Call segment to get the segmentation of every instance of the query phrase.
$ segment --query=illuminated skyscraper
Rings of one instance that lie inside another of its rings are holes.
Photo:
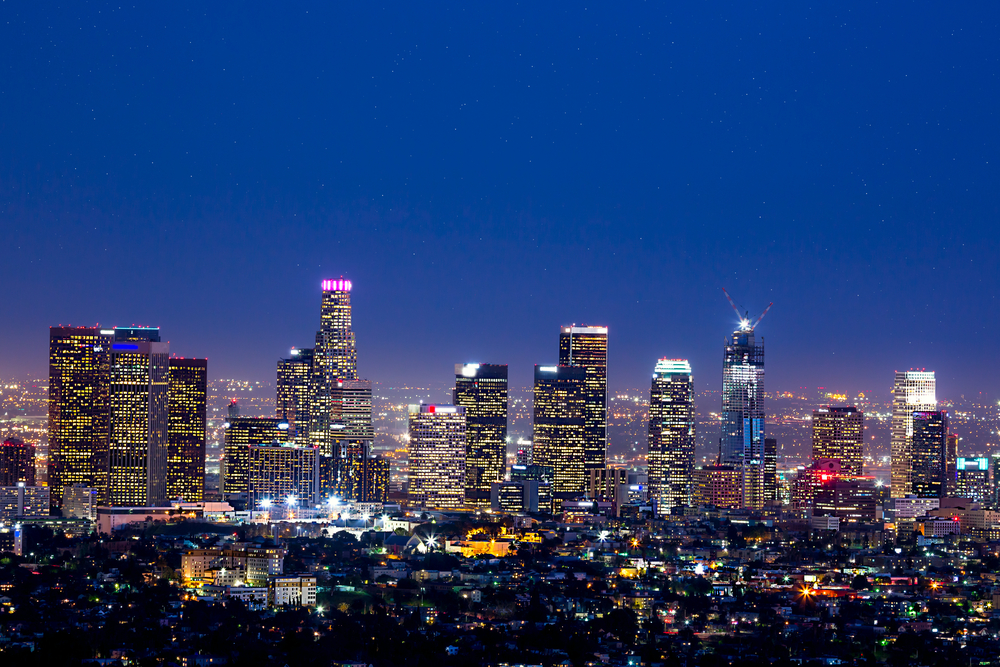
[[[0,487],[9,487],[16,486],[21,483],[28,487],[34,487],[36,477],[35,468],[35,447],[18,438],[11,437],[4,440],[0,445]]]
[[[284,442],[288,429],[287,422],[277,418],[251,417],[232,417],[224,424],[225,434],[220,486],[224,495],[247,493],[249,488],[249,458],[251,446]]]
[[[108,505],[136,507],[161,505],[167,501],[169,351],[169,343],[160,342],[159,329],[116,328],[111,350],[110,379],[109,493]]]
[[[206,433],[207,427],[206,403],[207,395],[207,359],[193,359],[171,358],[169,364],[167,458],[167,498],[172,499],[182,498],[190,503],[203,501],[204,489]]]
[[[348,500],[360,500],[356,496],[363,483],[360,477],[364,461],[372,456],[374,433],[372,422],[372,392],[370,380],[337,380],[330,394],[331,434],[330,441],[333,460],[333,490],[336,495]]]
[[[956,480],[954,496],[962,498],[969,498],[974,502],[990,504],[991,500],[990,495],[990,473],[989,458],[985,457],[968,458],[958,457],[956,463]]]
[[[409,496],[412,502],[428,507],[447,508],[457,508],[465,505],[465,464],[466,432],[465,409],[460,405],[409,405]]]
[[[893,387],[893,407],[891,429],[891,479],[890,494],[892,498],[903,498],[913,493],[911,479],[911,453],[913,433],[913,412],[931,412],[936,410],[936,382],[934,372],[912,371],[896,372]]]
[[[277,388],[276,417],[287,421],[289,425],[289,435],[299,444],[309,443],[310,411],[312,388],[313,350],[309,348],[301,349],[292,348],[289,358],[279,360],[277,364]]]
[[[607,388],[608,327],[578,326],[561,327],[559,353],[559,365],[583,367],[586,371],[584,394],[585,441],[584,448],[584,466],[585,470],[596,469],[603,469],[606,465],[608,439],[607,430],[608,397]]]
[[[79,484],[97,489],[98,503],[106,504],[108,488],[108,465],[110,357],[114,331],[109,329],[66,327],[51,327],[50,332],[49,371],[49,432],[50,466],[49,481],[53,506],[62,506],[63,488]]]
[[[262,444],[248,446],[248,506],[258,511],[269,505],[283,506],[284,516],[290,516],[299,508],[313,508],[319,501],[319,466],[317,450],[310,446],[305,447],[289,444]]]
[[[580,366],[547,366],[535,365],[534,372],[533,464],[553,468],[553,492],[557,501],[568,499],[584,494],[587,490],[588,474],[586,470],[586,434],[587,368]]]
[[[648,482],[650,489],[650,497],[656,501],[658,514],[667,514],[672,507],[691,504],[695,449],[695,420],[694,387],[690,364],[687,360],[663,358],[657,362],[654,369],[650,394],[648,444]]]
[[[764,502],[780,500],[778,475],[777,470],[777,440],[774,438],[764,438],[764,470],[763,474],[764,494]]]
[[[744,321],[739,329],[734,331],[725,347],[724,357],[722,397],[722,436],[720,442],[721,466],[735,468],[740,474],[740,506],[757,509],[764,506],[766,493],[764,485],[764,340],[757,341],[753,327]]]
[[[910,481],[912,494],[921,497],[944,497],[948,490],[948,413],[943,411],[920,411],[912,413],[912,437],[910,453]]]
[[[814,410],[812,420],[813,459],[837,459],[841,465],[841,475],[862,476],[863,460],[864,413],[854,407],[836,407],[826,406]]]
[[[492,484],[504,479],[508,415],[508,365],[482,364],[455,364],[456,375],[453,403],[465,408],[466,424],[466,453],[465,494],[467,503],[485,507],[490,505]]]

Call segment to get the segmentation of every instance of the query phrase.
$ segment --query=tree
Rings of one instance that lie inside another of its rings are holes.
[[[853,579],[851,583],[851,587],[855,590],[867,590],[870,585],[868,580],[863,574],[857,574]]]

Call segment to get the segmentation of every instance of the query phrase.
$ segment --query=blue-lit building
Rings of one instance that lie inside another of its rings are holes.
[[[767,496],[764,480],[764,441],[765,437],[764,410],[764,341],[756,339],[753,327],[744,319],[739,329],[733,332],[725,347],[724,356],[722,399],[722,435],[720,441],[720,464],[738,469],[741,479],[740,506],[760,509],[764,504]]]

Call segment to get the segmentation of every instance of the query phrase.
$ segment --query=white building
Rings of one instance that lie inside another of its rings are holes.
[[[271,604],[276,607],[295,606],[306,606],[310,607],[316,605],[317,584],[317,578],[313,576],[279,576],[271,578]]]

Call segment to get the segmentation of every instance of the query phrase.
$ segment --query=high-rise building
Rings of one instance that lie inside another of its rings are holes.
[[[553,482],[553,491],[557,500],[569,499],[584,494],[587,489],[586,456],[586,404],[588,389],[586,385],[587,369],[581,366],[549,366],[535,365],[534,370],[534,389],[533,462],[538,465],[552,467],[554,473]]]
[[[334,394],[339,382],[357,380],[357,360],[355,335],[352,328],[351,281],[341,280],[322,280],[321,321],[313,353],[309,436],[312,443],[320,449],[320,455],[334,456],[333,410]]]
[[[957,488],[957,471],[958,449],[959,438],[957,434],[949,433],[946,439],[945,462],[945,476],[946,482],[945,495],[950,496],[954,496]]]
[[[294,512],[298,508],[313,508],[319,501],[319,463],[317,450],[310,446],[299,446],[288,443],[280,444],[249,445],[248,450],[248,506],[254,510],[267,509],[269,505],[282,506],[289,512]]]
[[[741,506],[742,482],[743,476],[741,471],[732,466],[712,465],[694,470],[693,489],[693,504],[700,506],[711,506],[730,509],[737,508]]]
[[[893,403],[891,429],[891,471],[890,494],[892,498],[903,498],[914,493],[911,481],[911,450],[913,438],[913,412],[935,411],[937,406],[936,395],[936,382],[934,372],[912,371],[896,372],[893,387]]]
[[[913,496],[922,497],[943,497],[947,495],[948,485],[947,441],[948,431],[948,413],[943,411],[915,411],[912,415],[912,438],[910,452],[910,482]]]
[[[17,437],[11,437],[4,440],[0,446],[0,487],[13,487],[21,483],[29,487],[35,486],[36,475],[35,470],[35,447]]]
[[[753,327],[744,320],[739,329],[733,332],[725,347],[724,356],[722,398],[722,436],[720,442],[720,462],[723,467],[732,467],[740,472],[740,506],[758,509],[765,504],[764,473],[764,441],[765,437],[764,388],[764,341],[756,339]]]
[[[510,478],[512,482],[536,482],[538,498],[537,511],[549,514],[553,513],[553,495],[554,471],[552,467],[533,464],[513,464],[510,470]]]
[[[648,475],[651,498],[656,501],[658,514],[667,514],[672,507],[691,504],[695,449],[695,420],[694,387],[690,364],[687,360],[662,358],[658,361],[654,368],[650,395],[648,441]]]
[[[64,487],[81,484],[97,489],[98,502],[106,503],[108,490],[108,465],[110,357],[114,331],[110,329],[75,327],[51,327],[50,332],[49,369],[49,440],[50,462],[49,482],[53,506],[61,506]]]
[[[492,483],[504,480],[508,417],[508,365],[486,364],[455,364],[454,404],[465,408],[466,424],[466,453],[465,494],[467,503],[482,507],[490,506]]]
[[[169,368],[169,343],[160,342],[159,330],[154,328],[116,328],[111,350],[110,369],[110,392],[109,481],[108,504],[114,506],[137,507],[162,505],[167,499],[167,452]]]
[[[220,485],[223,495],[247,493],[249,488],[249,465],[250,447],[284,442],[288,428],[287,422],[277,418],[253,417],[230,417],[224,425],[225,431]]]
[[[622,468],[607,467],[602,469],[594,469],[588,470],[588,485],[587,494],[589,498],[603,502],[615,502],[619,487],[628,484],[629,476],[629,470]]]
[[[777,468],[777,440],[774,438],[764,438],[764,470],[763,474],[764,498],[765,502],[780,501],[779,482]]]
[[[863,461],[864,418],[863,412],[854,407],[842,407],[824,406],[813,411],[812,423],[813,459],[836,459],[840,461],[842,474],[855,476],[862,475]]]
[[[293,348],[288,359],[280,359],[277,363],[276,417],[287,421],[289,425],[289,437],[299,444],[309,443],[310,410],[312,389],[313,353],[311,348],[299,349]]]
[[[330,444],[332,460],[332,489],[334,494],[346,499],[357,500],[358,490],[363,483],[360,477],[364,461],[372,456],[371,451],[374,439],[374,431],[372,421],[372,384],[366,380],[336,380],[330,394],[330,409],[331,427]]]
[[[848,474],[833,474],[821,481],[815,492],[813,507],[813,516],[835,516],[840,518],[842,522],[869,523],[876,519],[876,494],[874,477]]]
[[[465,465],[466,431],[465,408],[460,405],[409,405],[409,497],[414,503],[428,507],[457,508],[465,505]]]
[[[189,502],[200,502],[204,499],[206,437],[207,429],[207,359],[171,358],[169,362],[167,457],[167,498],[172,499],[182,498]]]
[[[608,399],[607,384],[608,327],[570,325],[561,328],[559,344],[559,365],[581,367],[586,370],[583,393],[585,426],[584,435],[584,466],[585,470],[605,468],[607,459],[608,435],[607,428]]]
[[[956,480],[954,496],[962,498],[968,498],[975,502],[988,504],[991,502],[990,495],[990,472],[989,459],[985,457],[978,457],[972,458],[958,457],[956,463]]]

